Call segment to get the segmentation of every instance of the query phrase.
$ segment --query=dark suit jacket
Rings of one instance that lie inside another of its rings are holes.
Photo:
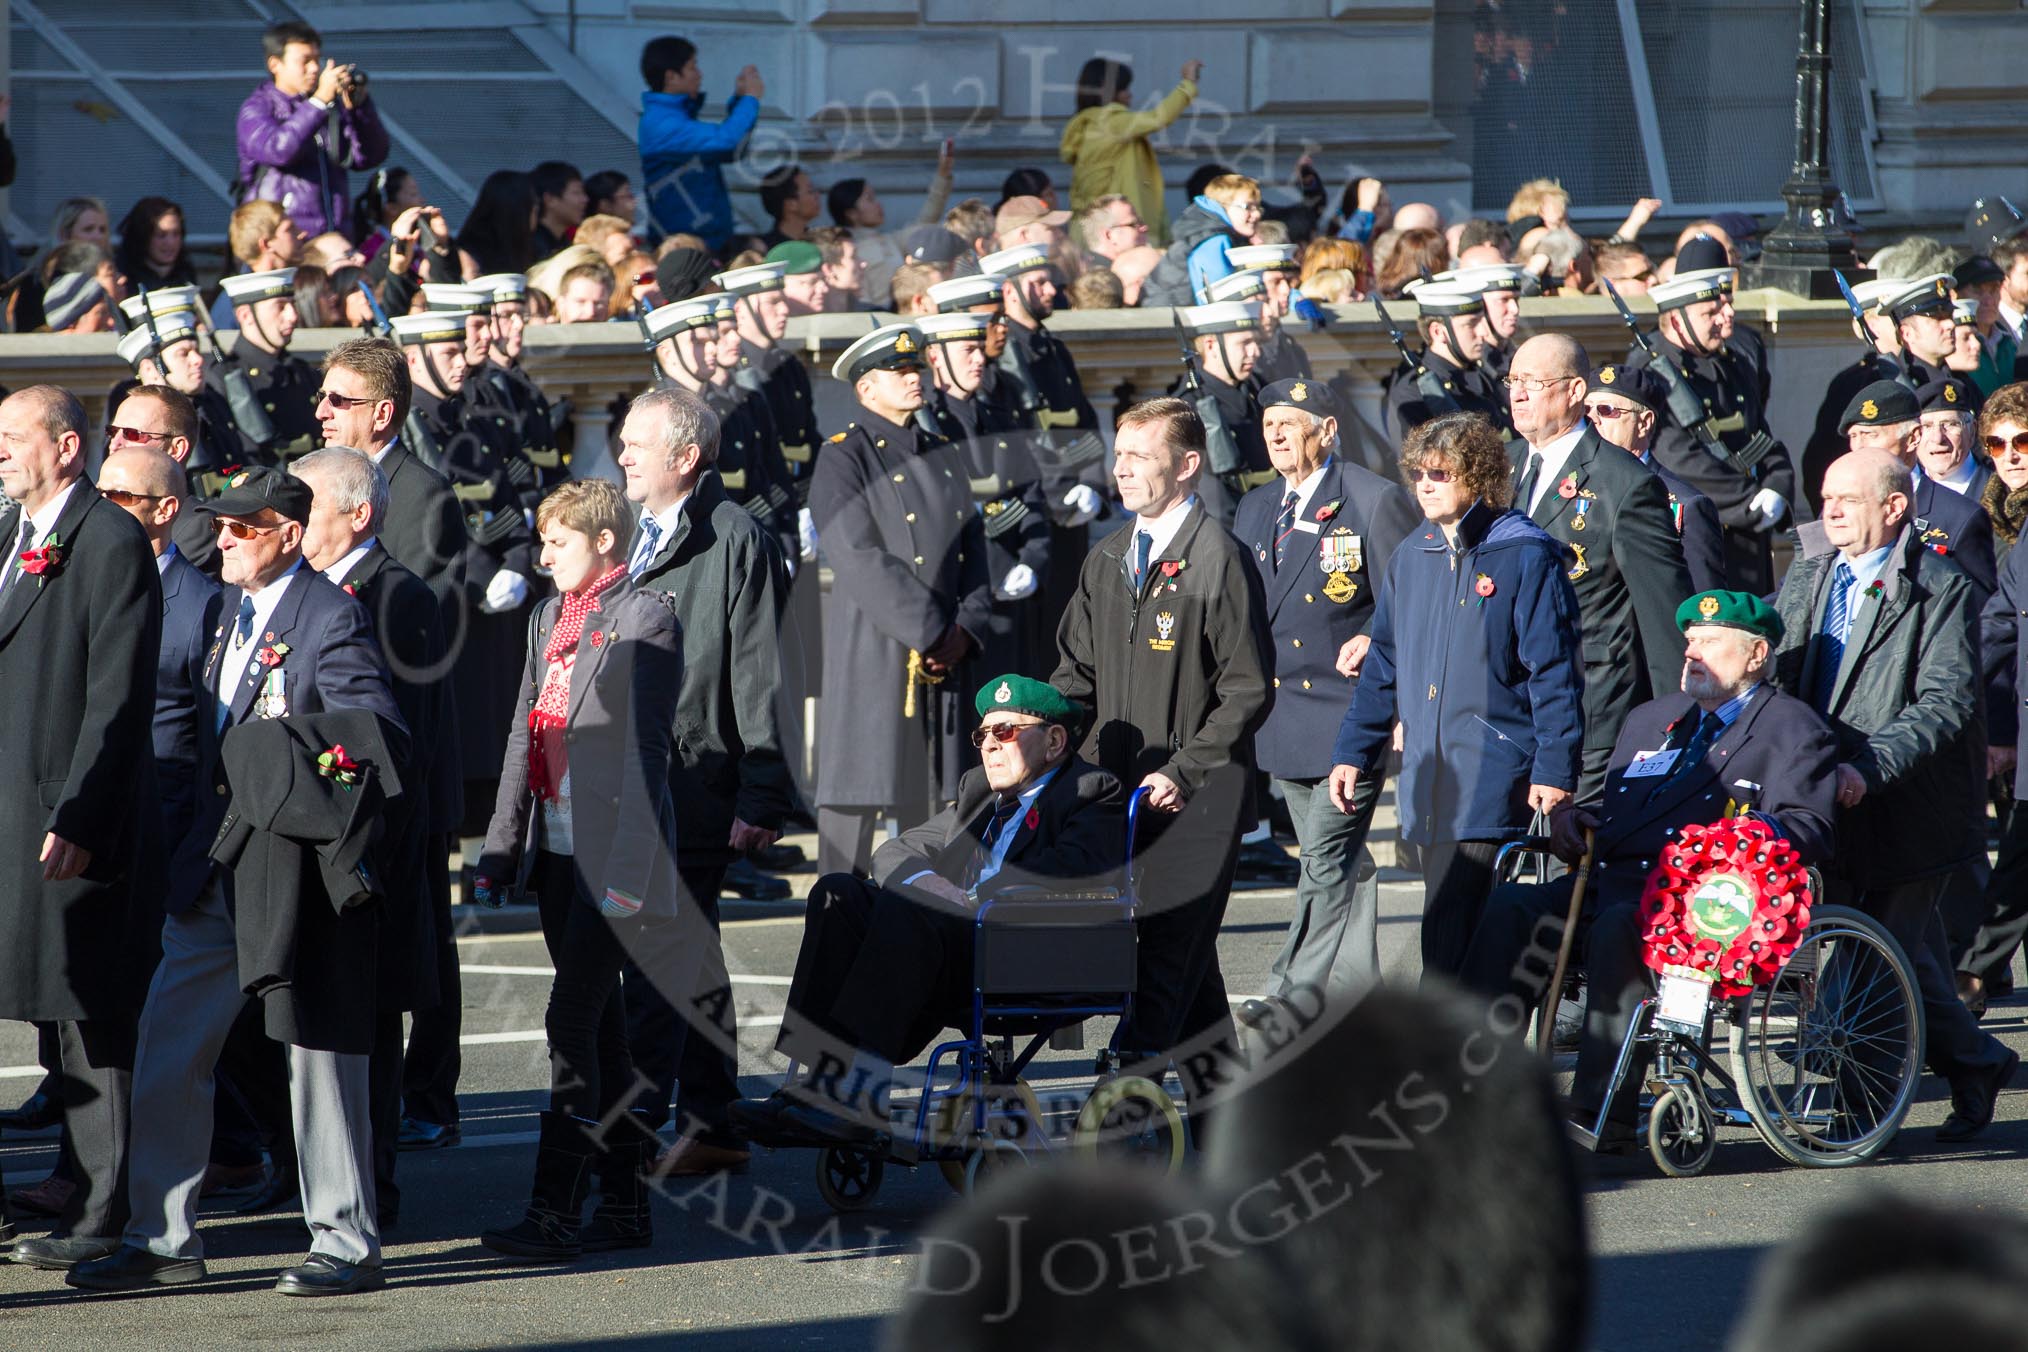
[[[460,647],[467,619],[465,554],[467,541],[463,512],[447,480],[424,464],[398,442],[388,447],[379,465],[389,484],[387,519],[379,526],[380,542],[391,556],[430,586],[443,611],[445,640],[454,653]]]
[[[1716,503],[1688,482],[1655,462],[1652,467],[1664,482],[1693,591],[1697,592],[1726,588],[1726,565],[1724,535]]]
[[[1577,555],[1568,572],[1578,597],[1583,635],[1585,750],[1600,753],[1616,744],[1621,723],[1636,704],[1679,687],[1686,645],[1675,621],[1676,609],[1694,591],[1663,483],[1631,455],[1605,441],[1589,426],[1553,482],[1545,486],[1531,519]],[[1517,479],[1525,467],[1530,452],[1524,442],[1508,446]]]
[[[220,622],[213,635],[204,670],[204,687],[226,701],[230,710],[224,732],[254,719],[257,696],[270,670],[281,672],[287,715],[294,716],[357,708],[377,715],[383,723],[399,773],[409,753],[407,729],[391,690],[386,664],[374,638],[367,613],[356,601],[304,563],[295,571],[263,630],[253,636],[257,656],[247,662],[243,677],[230,693],[217,690],[223,659],[243,592],[238,586],[226,586],[220,596]],[[229,806],[230,785],[214,750],[200,780],[213,790],[202,812],[207,839],[215,833]],[[257,657],[259,648],[286,648],[275,665],[264,665]]]
[[[1093,718],[1084,753],[1124,782],[1138,785],[1148,773],[1160,771],[1190,797],[1227,766],[1252,767],[1252,737],[1270,708],[1271,637],[1260,579],[1236,542],[1198,504],[1150,566],[1139,593],[1133,589],[1126,557],[1135,529],[1131,520],[1085,558],[1076,593],[1059,626],[1060,659],[1051,683],[1092,710]],[[1173,576],[1163,573],[1164,562],[1178,564]]]
[[[785,564],[767,529],[747,510],[729,500],[715,471],[707,471],[682,507],[679,522],[634,580],[635,587],[665,594],[682,619],[683,681],[676,705],[672,784],[677,815],[685,825],[679,844],[683,860],[728,861],[734,856],[728,842],[733,818],[778,831],[797,801],[776,708],[781,682],[780,628],[788,587]]]
[[[1828,710],[1840,762],[1853,765],[1866,782],[1866,798],[1841,815],[1835,869],[1862,885],[1888,885],[1949,872],[1983,849],[1985,725],[1979,658],[1979,608],[1973,583],[1953,561],[1921,546],[1912,527],[1906,528],[1881,576],[1880,594],[1858,596]],[[1799,559],[1789,572],[1776,602],[1786,633],[1776,660],[1776,679],[1783,689],[1808,700],[1824,653],[1819,631],[1836,554]]]
[[[1977,587],[1977,601],[1981,606],[1998,586],[1992,525],[1977,496],[1966,497],[1923,476],[1916,484],[1911,511],[1916,536],[1922,546],[1941,550],[1952,558]]]
[[[18,576],[0,596],[0,686],[10,711],[0,727],[0,1018],[62,1020],[116,1016],[137,1009],[145,990],[145,959],[129,961],[139,946],[152,952],[153,906],[133,894],[156,887],[162,860],[148,854],[155,839],[153,751],[150,728],[162,621],[156,562],[138,522],[79,478],[54,527],[65,561],[53,574]],[[44,883],[40,856],[46,834],[52,832],[92,853],[84,875],[62,883]],[[20,531],[18,506],[0,512],[0,538],[10,550]]]
[[[1630,713],[1615,750],[1605,789],[1595,848],[1594,884],[1600,905],[1637,903],[1657,857],[1678,829],[1720,821],[1730,807],[1769,815],[1807,864],[1821,864],[1831,854],[1836,816],[1836,747],[1828,726],[1802,701],[1764,684],[1748,705],[1707,750],[1699,764],[1660,778],[1627,778],[1625,772],[1638,754],[1687,745],[1702,711],[1681,691],[1647,703]]]
[[[670,783],[675,713],[682,677],[682,633],[668,597],[621,582],[601,599],[601,609],[585,619],[571,672],[567,719],[573,853],[585,901],[597,902],[612,888],[644,900],[643,915],[667,917],[677,914],[680,888],[676,867],[677,829]],[[539,606],[530,633],[522,699],[507,739],[496,803],[477,872],[495,881],[525,880],[533,861],[531,845],[537,811],[528,773],[529,719],[547,669],[543,653],[560,612],[561,598],[551,597]]]
[[[999,869],[987,883],[985,893],[1026,885],[1086,887],[1120,886],[1125,858],[1125,795],[1118,778],[1074,755],[1062,763],[1034,802],[1032,818],[1021,818]],[[902,881],[926,869],[960,886],[990,820],[994,795],[981,769],[974,768],[961,778],[955,803],[878,848],[872,859],[872,875],[883,889],[914,896]]]
[[[211,871],[206,856],[209,838],[197,830],[201,768],[211,758],[216,737],[215,699],[204,681],[205,658],[218,622],[220,587],[178,552],[162,571],[162,638],[157,672],[153,733],[163,844],[169,859],[165,910],[181,914],[195,899]]]
[[[1274,567],[1275,534],[1287,483],[1279,479],[1247,493],[1239,504],[1232,532],[1251,557],[1264,590],[1273,643],[1273,705],[1254,742],[1259,768],[1284,779],[1317,779],[1330,773],[1330,748],[1357,683],[1336,673],[1336,654],[1347,640],[1370,631],[1379,584],[1399,543],[1422,526],[1422,514],[1404,488],[1335,456],[1324,469],[1297,528],[1285,543],[1282,567]]]

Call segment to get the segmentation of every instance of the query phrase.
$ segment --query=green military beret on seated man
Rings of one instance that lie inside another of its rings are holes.
[[[1084,706],[1069,698],[1047,683],[1017,674],[1011,674],[986,683],[976,695],[975,708],[981,718],[996,712],[1026,713],[1076,732],[1085,714]]]
[[[1675,617],[1680,630],[1686,631],[1695,624],[1739,629],[1778,645],[1783,637],[1784,626],[1777,612],[1759,596],[1747,592],[1711,590],[1691,596],[1679,606]]]

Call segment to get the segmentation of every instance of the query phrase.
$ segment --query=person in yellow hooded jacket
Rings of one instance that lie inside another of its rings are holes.
[[[1132,68],[1122,63],[1097,56],[1086,62],[1078,79],[1076,97],[1078,110],[1066,127],[1060,142],[1060,158],[1073,166],[1070,208],[1078,216],[1104,195],[1121,194],[1131,200],[1149,229],[1149,242],[1159,247],[1169,240],[1162,174],[1148,137],[1172,124],[1195,98],[1203,61],[1184,62],[1179,85],[1152,108],[1135,112],[1131,105]]]

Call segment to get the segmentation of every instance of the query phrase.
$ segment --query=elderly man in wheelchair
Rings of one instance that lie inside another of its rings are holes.
[[[1583,953],[1589,996],[1571,1098],[1571,1120],[1588,1130],[1608,1106],[1600,1149],[1625,1149],[1633,1140],[1642,1076],[1636,1066],[1606,1104],[1617,1061],[1637,1007],[1655,988],[1642,956],[1639,921],[1641,897],[1656,860],[1677,831],[1748,813],[1783,836],[1808,865],[1822,861],[1834,837],[1836,748],[1828,727],[1806,703],[1777,690],[1769,680],[1771,655],[1782,636],[1781,619],[1761,598],[1744,593],[1710,590],[1685,600],[1676,616],[1687,642],[1681,689],[1631,710],[1620,733],[1600,802],[1562,805],[1550,821],[1554,853],[1573,864],[1590,849],[1594,868],[1573,951]],[[1543,994],[1572,895],[1573,878],[1538,884],[1507,883],[1494,892],[1469,950],[1461,982],[1491,999],[1515,994],[1527,1005]],[[1549,992],[1543,1018],[1553,1018],[1558,992]]]
[[[1126,798],[1118,779],[1072,753],[1087,713],[1048,684],[1017,675],[988,681],[976,697],[981,765],[962,776],[955,804],[879,847],[872,860],[873,882],[840,872],[820,878],[812,894],[778,1047],[801,1071],[768,1099],[736,1102],[731,1116],[759,1144],[863,1144],[886,1129],[894,1067],[914,1059],[948,1024],[965,1022],[972,1001],[974,924],[981,902],[1029,887],[1059,892],[1113,885],[1121,877]]]

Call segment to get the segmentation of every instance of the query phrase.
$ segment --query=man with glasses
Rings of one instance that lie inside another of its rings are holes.
[[[1851,451],[1882,451],[1898,459],[1909,475],[1907,516],[1913,536],[1926,551],[1951,557],[1971,582],[1977,604],[1982,605],[1997,587],[1997,569],[1991,521],[1982,505],[1942,486],[1922,471],[1918,449],[1922,431],[1920,402],[1908,387],[1896,381],[1879,381],[1855,394],[1839,423]],[[1822,522],[1805,523],[1797,532],[1800,551],[1807,558],[1829,552],[1830,546]]]
[[[973,987],[973,938],[978,905],[1003,889],[1027,885],[1056,890],[1118,886],[1124,846],[1124,795],[1118,779],[1074,754],[1086,720],[1085,708],[1041,681],[1010,673],[982,685],[973,701],[981,723],[971,734],[981,762],[962,776],[954,805],[879,847],[869,881],[847,873],[827,873],[814,887],[777,1048],[802,1065],[803,1074],[766,1099],[733,1104],[733,1116],[757,1142],[860,1141],[886,1126],[886,1096],[895,1068],[919,1054],[941,1028],[965,1019]]]
[[[1108,194],[1095,200],[1079,219],[1078,224],[1087,260],[1092,266],[1108,267],[1125,252],[1148,245],[1149,229],[1131,200],[1121,194]]]
[[[1566,336],[1551,334],[1530,339],[1517,350],[1507,382],[1513,424],[1522,439],[1508,446],[1515,477],[1515,507],[1564,545],[1570,559],[1567,573],[1580,602],[1584,674],[1584,740],[1578,802],[1596,802],[1623,722],[1633,707],[1677,687],[1683,662],[1684,639],[1675,622],[1676,607],[1693,589],[1663,482],[1606,442],[1584,417],[1589,359],[1581,345]]]
[[[185,507],[194,507],[202,498],[191,478],[190,462],[201,437],[198,411],[188,396],[167,385],[140,385],[132,387],[114,409],[107,427],[106,451],[109,457],[125,449],[150,449],[167,455],[181,470],[186,490],[179,495]],[[169,525],[170,538],[183,561],[215,579],[218,569],[215,531],[197,510],[178,511]],[[203,478],[218,482],[215,474]]]
[[[137,384],[169,386],[191,402],[198,418],[198,430],[184,463],[196,496],[209,496],[217,492],[224,478],[220,471],[241,463],[241,440],[224,394],[207,382],[208,362],[199,340],[194,309],[195,287],[157,290],[122,303],[131,326],[116,348],[135,374],[117,384],[108,395],[107,408],[116,407]],[[266,464],[265,457],[257,454],[245,463]],[[155,316],[150,323],[147,312],[152,306]]]
[[[1955,375],[1928,382],[1915,392],[1921,412],[1917,444],[1918,466],[1924,478],[1977,504],[1981,501],[1985,484],[1992,475],[1992,466],[1975,452],[1972,430],[1977,414],[1977,392],[1971,380]]]
[[[1720,590],[1724,576],[1724,542],[1717,510],[1709,498],[1654,460],[1651,450],[1655,428],[1666,407],[1667,393],[1660,377],[1650,370],[1609,365],[1595,368],[1588,379],[1585,401],[1586,417],[1601,439],[1626,451],[1662,480],[1693,585],[1702,590]]]

